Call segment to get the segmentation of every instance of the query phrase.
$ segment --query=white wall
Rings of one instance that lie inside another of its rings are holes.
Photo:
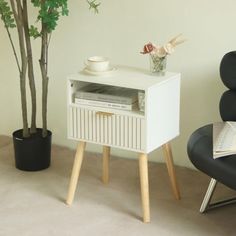
[[[182,33],[189,40],[178,47],[175,53],[168,58],[168,70],[182,72],[181,109],[181,135],[172,142],[175,162],[179,165],[191,166],[186,153],[186,143],[191,132],[200,126],[220,119],[218,112],[218,104],[221,93],[225,90],[219,78],[219,63],[223,55],[227,52],[235,49],[236,36],[235,23],[236,0],[210,0],[206,1],[186,0],[162,0],[101,0],[100,14],[96,15],[89,11],[85,0],[69,1],[70,16],[61,20],[57,29],[52,38],[50,56],[50,89],[48,118],[50,128],[53,132],[53,142],[74,148],[76,143],[66,139],[66,76],[81,69],[86,58],[92,55],[102,55],[110,57],[112,64],[123,64],[148,68],[148,58],[139,53],[145,43],[150,41],[154,43],[162,44],[178,33]],[[22,126],[21,122],[19,88],[19,81],[15,63],[4,28],[1,23],[0,28],[0,107],[1,114],[0,119],[0,134],[11,135],[12,131]],[[126,157],[135,157],[136,154],[115,149],[112,153]],[[159,150],[150,154],[150,159],[162,161],[162,154]],[[101,151],[101,147],[94,145],[88,145],[88,150]],[[39,71],[37,71],[37,82],[40,88],[40,80]],[[34,42],[36,49],[38,43]]]

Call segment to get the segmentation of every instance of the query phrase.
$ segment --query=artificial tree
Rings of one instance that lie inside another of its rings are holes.
[[[0,0],[0,14],[6,30],[14,55],[19,74],[20,82],[21,101],[23,125],[23,130],[22,135],[24,139],[37,132],[36,119],[36,112],[37,108],[36,97],[36,91],[34,73],[33,52],[32,54],[31,38],[41,38],[41,54],[39,62],[42,80],[42,136],[47,137],[47,108],[48,86],[49,77],[48,74],[48,53],[50,40],[51,36],[57,25],[58,21],[61,16],[68,16],[68,9],[67,0],[30,0],[34,7],[38,9],[38,14],[36,20],[36,25],[30,25],[29,22],[28,5],[27,0]],[[26,83],[28,77],[31,99],[31,126],[28,125],[27,108],[27,104]],[[11,31],[14,27],[17,29],[19,48],[19,53],[17,53],[17,48],[12,38]],[[100,3],[96,3],[96,0],[87,0],[90,9],[94,9],[97,14]],[[40,22],[40,27],[36,26]]]

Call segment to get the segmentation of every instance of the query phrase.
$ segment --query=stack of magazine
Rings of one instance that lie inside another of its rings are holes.
[[[213,157],[214,159],[225,156],[230,155],[236,154],[236,122],[230,121],[226,121],[228,122],[218,122],[213,124]]]
[[[76,104],[87,105],[103,107],[108,108],[112,108],[126,110],[136,110],[138,106],[138,95],[136,90],[127,88],[111,86],[109,85],[105,85],[92,83],[85,86],[78,90],[75,94],[75,102]]]

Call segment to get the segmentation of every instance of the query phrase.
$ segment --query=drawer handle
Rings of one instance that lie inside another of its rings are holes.
[[[115,114],[113,113],[105,112],[99,111],[95,113],[97,114],[95,115],[109,116],[111,116]]]

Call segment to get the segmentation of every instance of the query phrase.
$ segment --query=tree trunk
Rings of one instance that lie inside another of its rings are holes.
[[[25,67],[22,71],[20,75],[20,83],[21,97],[21,101],[23,124],[23,137],[27,138],[28,137],[30,136],[28,127],[27,114],[27,107],[26,90],[25,86],[26,84],[26,76],[27,60],[25,56],[24,62],[22,68]]]
[[[28,13],[27,4],[27,0],[23,0],[23,11],[24,29],[25,39],[27,52],[28,66],[28,72],[29,84],[31,95],[31,103],[32,107],[31,120],[31,124],[30,133],[36,133],[36,93],[34,76],[33,59],[32,54],[32,50],[30,37],[29,32]]]
[[[22,111],[23,127],[23,137],[29,137],[28,123],[27,116],[27,107],[26,88],[26,78],[27,64],[27,60],[25,47],[24,38],[24,30],[22,12],[22,8],[20,0],[16,0],[17,6],[17,11],[15,5],[14,0],[10,0],[14,16],[16,23],[18,34],[19,43],[21,59],[21,63],[20,80],[21,100]]]
[[[42,133],[43,137],[46,137],[47,135],[47,106],[48,88],[48,82],[47,67],[47,63],[48,45],[48,35],[46,27],[44,23],[42,21],[42,28],[41,35],[42,33],[41,50],[41,57],[39,61],[41,70],[42,78],[42,117],[43,129]]]

